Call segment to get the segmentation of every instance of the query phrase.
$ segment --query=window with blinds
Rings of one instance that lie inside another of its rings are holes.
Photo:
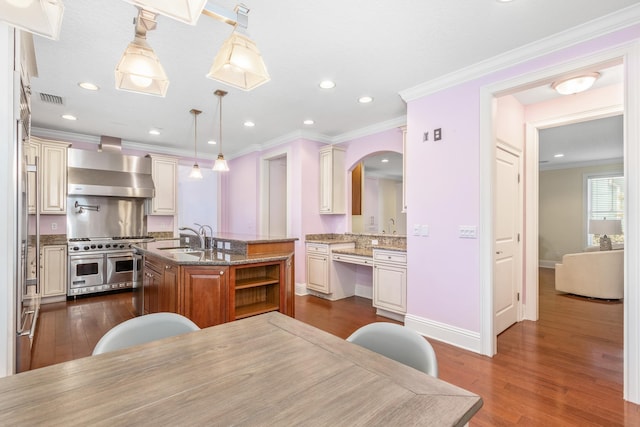
[[[591,219],[624,219],[624,178],[622,174],[615,175],[587,177],[587,194],[588,202],[587,219],[586,224]],[[599,245],[599,236],[588,233],[587,239],[588,245]],[[609,236],[614,243],[624,243],[624,235]],[[624,234],[624,221],[622,221],[623,231]]]

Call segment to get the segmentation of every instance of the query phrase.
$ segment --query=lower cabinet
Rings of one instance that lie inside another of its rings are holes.
[[[229,290],[228,281],[228,267],[208,266],[184,266],[182,276],[182,305],[181,314],[189,318],[201,328],[217,325],[229,321],[227,306]]]
[[[406,262],[406,253],[393,251],[374,250],[373,291],[373,305],[377,308],[400,314],[406,314],[406,277],[407,273]]]
[[[158,257],[145,255],[143,282],[143,314],[159,312],[176,312],[189,318],[201,328],[207,327],[271,311],[278,311],[293,317],[295,301],[293,282],[294,278],[293,255],[284,260],[231,266],[197,265],[180,265],[165,261]]]
[[[67,289],[67,262],[66,245],[50,245],[42,247],[41,254],[41,268],[43,272],[42,279],[42,298],[66,295]]]

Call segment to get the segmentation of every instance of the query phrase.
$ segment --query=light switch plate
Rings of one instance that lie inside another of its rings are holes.
[[[421,225],[420,231],[420,235],[424,237],[425,237],[429,235],[429,226],[427,225]]]
[[[419,224],[414,224],[413,229],[413,235],[415,236],[419,236],[421,231],[421,225]]]
[[[474,239],[477,238],[477,227],[475,226],[467,226],[469,225],[461,226],[463,225],[459,226],[459,237],[462,238],[470,238]]]

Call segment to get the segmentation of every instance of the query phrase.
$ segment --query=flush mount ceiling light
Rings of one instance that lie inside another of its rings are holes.
[[[222,99],[228,92],[221,90],[217,90],[213,93],[219,98],[219,145],[219,153],[217,158],[215,161],[213,168],[214,171],[229,171],[228,165],[222,153]]]
[[[269,81],[270,77],[260,53],[255,43],[246,33],[249,9],[242,5],[237,5],[235,10],[237,17],[232,34],[224,43],[216,56],[209,72],[206,77],[232,86],[247,91],[251,90]],[[208,8],[203,13],[228,23],[228,19],[218,14],[214,13]]]
[[[4,21],[11,25],[31,33],[58,41],[64,9],[63,0],[2,0],[0,3],[0,20]]]
[[[146,10],[159,14],[161,14],[187,24],[196,25],[201,13],[207,2],[207,0],[123,0],[125,1]]]
[[[135,38],[127,47],[115,70],[116,89],[121,90],[165,97],[169,83],[167,76],[156,54],[146,41],[146,33],[156,28],[156,14],[139,8],[138,16],[135,22]]]
[[[588,73],[560,80],[550,86],[560,94],[567,95],[579,93],[587,90],[592,87],[596,80],[600,77],[600,73],[595,72],[591,73]]]
[[[73,121],[77,120],[77,117],[74,116],[70,114],[65,114],[61,116],[63,119]]]
[[[373,98],[369,96],[363,96],[358,99],[358,102],[364,104],[369,103],[373,101]]]
[[[194,117],[194,156],[195,162],[189,176],[191,178],[198,179],[202,179],[203,176],[198,164],[197,159],[197,116],[203,112],[196,109],[191,109],[189,113],[192,113]]]

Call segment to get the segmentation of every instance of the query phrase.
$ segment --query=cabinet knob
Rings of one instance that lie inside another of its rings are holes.
[[[167,270],[171,268],[169,265],[165,265],[165,269]]]
[[[224,271],[220,271],[220,275],[224,275]]]

